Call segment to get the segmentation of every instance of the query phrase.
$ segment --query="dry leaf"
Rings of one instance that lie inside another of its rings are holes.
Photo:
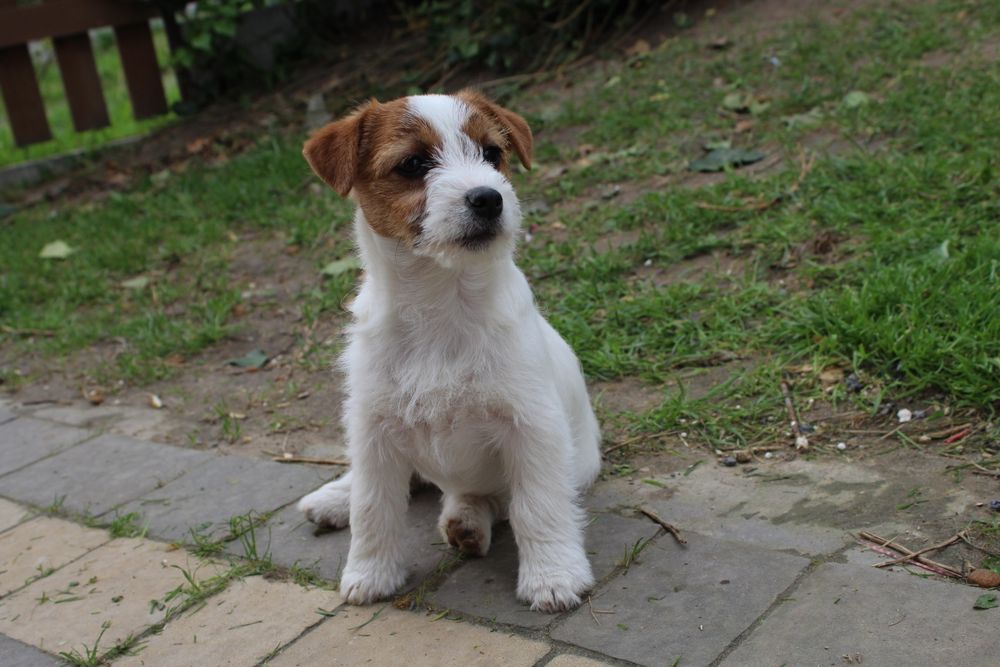
[[[148,401],[151,408],[158,409],[162,409],[164,404],[158,395],[154,394],[149,394]]]
[[[983,588],[992,588],[1000,586],[1000,574],[991,570],[979,568],[972,571],[967,577],[967,582]]]

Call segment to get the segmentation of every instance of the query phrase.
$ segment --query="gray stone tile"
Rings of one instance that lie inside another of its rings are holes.
[[[120,436],[104,434],[0,479],[0,493],[17,500],[43,506],[52,503],[57,497],[63,497],[62,508],[69,511],[97,516],[121,504],[146,494],[175,479],[183,473],[216,458],[203,452],[150,443]]]
[[[273,562],[284,567],[299,566],[313,571],[324,579],[337,580],[346,561],[350,543],[350,530],[318,530],[292,505],[285,508],[257,530],[257,544],[268,548]],[[410,573],[406,586],[413,586],[433,572],[444,557],[450,553],[450,549],[437,531],[436,524],[440,508],[440,493],[433,489],[420,489],[411,499],[406,526],[406,539]],[[239,556],[244,555],[244,549],[238,540],[227,543],[227,551]]]
[[[848,655],[856,662],[889,667],[907,667],[915,665],[960,665],[964,667],[995,667],[1000,661],[997,639],[1000,620],[996,610],[975,611],[972,604],[984,590],[961,585],[923,579],[899,572],[888,572],[861,566],[829,563],[821,566],[801,583],[787,602],[778,607],[722,664],[728,667],[760,667],[782,664],[843,666]]]
[[[0,665],[7,667],[60,667],[66,664],[61,660],[29,645],[0,634]]]
[[[453,572],[431,597],[434,605],[487,619],[527,627],[545,627],[554,620],[554,616],[530,611],[529,606],[517,600],[516,591],[518,564],[517,549],[512,531],[506,523],[494,528],[494,543],[489,554],[485,558],[472,560]],[[626,548],[642,538],[648,538],[656,534],[659,528],[649,521],[624,518],[610,513],[591,514],[592,522],[587,526],[585,547],[591,560],[595,577],[600,581],[611,573],[623,556]]]
[[[553,638],[644,665],[670,665],[678,656],[684,665],[706,665],[719,656],[729,643],[754,622],[809,563],[807,559],[746,545],[722,541],[688,532],[686,546],[679,545],[669,536],[664,536],[646,548],[628,572],[614,578],[594,594],[593,611],[612,612],[595,614],[586,604],[550,633]]]
[[[3,399],[0,399],[0,424],[4,423],[13,419],[17,416],[9,406],[9,402]]]
[[[125,513],[135,511],[142,515],[144,525],[149,525],[149,535],[163,539],[183,541],[190,538],[190,529],[196,528],[221,538],[227,531],[229,519],[252,511],[262,513],[275,511],[321,485],[325,481],[330,471],[304,466],[260,461],[233,455],[215,457],[176,480],[125,505],[119,512]]]
[[[69,447],[94,435],[93,432],[27,417],[21,417],[0,425],[0,475],[4,475]]]

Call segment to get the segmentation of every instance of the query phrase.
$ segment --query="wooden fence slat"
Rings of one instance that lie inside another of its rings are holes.
[[[95,28],[135,23],[159,15],[155,5],[119,0],[46,0],[38,4],[15,6],[0,2],[0,47],[9,46],[54,37],[70,36]]]
[[[76,131],[82,131],[106,127],[110,122],[89,36],[87,33],[53,38],[56,55]]]
[[[167,112],[167,103],[151,31],[147,21],[115,27],[115,34],[132,106],[134,117],[138,120],[161,115]]]
[[[52,138],[32,61],[27,45],[23,44],[0,49],[0,83],[9,122],[17,145],[23,146],[48,140]]]

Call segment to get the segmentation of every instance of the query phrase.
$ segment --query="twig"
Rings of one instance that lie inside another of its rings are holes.
[[[947,540],[938,544],[927,547],[892,560],[878,563],[873,566],[877,568],[882,568],[904,563],[918,557],[923,554],[942,549],[962,540],[964,531],[951,537]]]
[[[972,432],[972,428],[967,428],[949,437],[943,441],[943,444],[952,444],[966,437]]]
[[[962,574],[950,567],[921,556],[915,556],[914,563],[922,568],[940,575],[961,579],[965,579]],[[867,531],[860,531],[858,535],[863,539],[883,547],[885,547],[906,555],[912,554],[913,552],[892,540],[883,538]]]
[[[646,516],[662,527],[672,535],[678,543],[684,545],[688,543],[677,528],[663,519],[653,511],[643,507],[638,507],[639,511]]]
[[[923,434],[921,434],[931,439],[938,439],[946,437],[969,428],[971,424],[962,425],[950,427],[941,431]]]
[[[272,460],[283,463],[307,463],[323,465],[349,466],[350,462],[345,459],[327,459],[307,457],[283,456],[273,456]]]
[[[788,417],[792,431],[795,435],[795,448],[798,450],[804,450],[809,448],[809,443],[807,437],[802,433],[788,384],[783,380],[780,385],[784,400]]]

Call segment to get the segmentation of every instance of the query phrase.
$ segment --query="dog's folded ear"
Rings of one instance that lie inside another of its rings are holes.
[[[362,132],[366,116],[377,103],[374,100],[360,107],[351,114],[316,131],[304,144],[303,154],[313,171],[334,190],[345,197],[350,193],[357,173]]]
[[[466,89],[459,92],[457,96],[495,119],[503,126],[514,151],[525,168],[530,169],[533,152],[533,140],[530,127],[523,117],[495,103],[478,91],[471,89]]]

